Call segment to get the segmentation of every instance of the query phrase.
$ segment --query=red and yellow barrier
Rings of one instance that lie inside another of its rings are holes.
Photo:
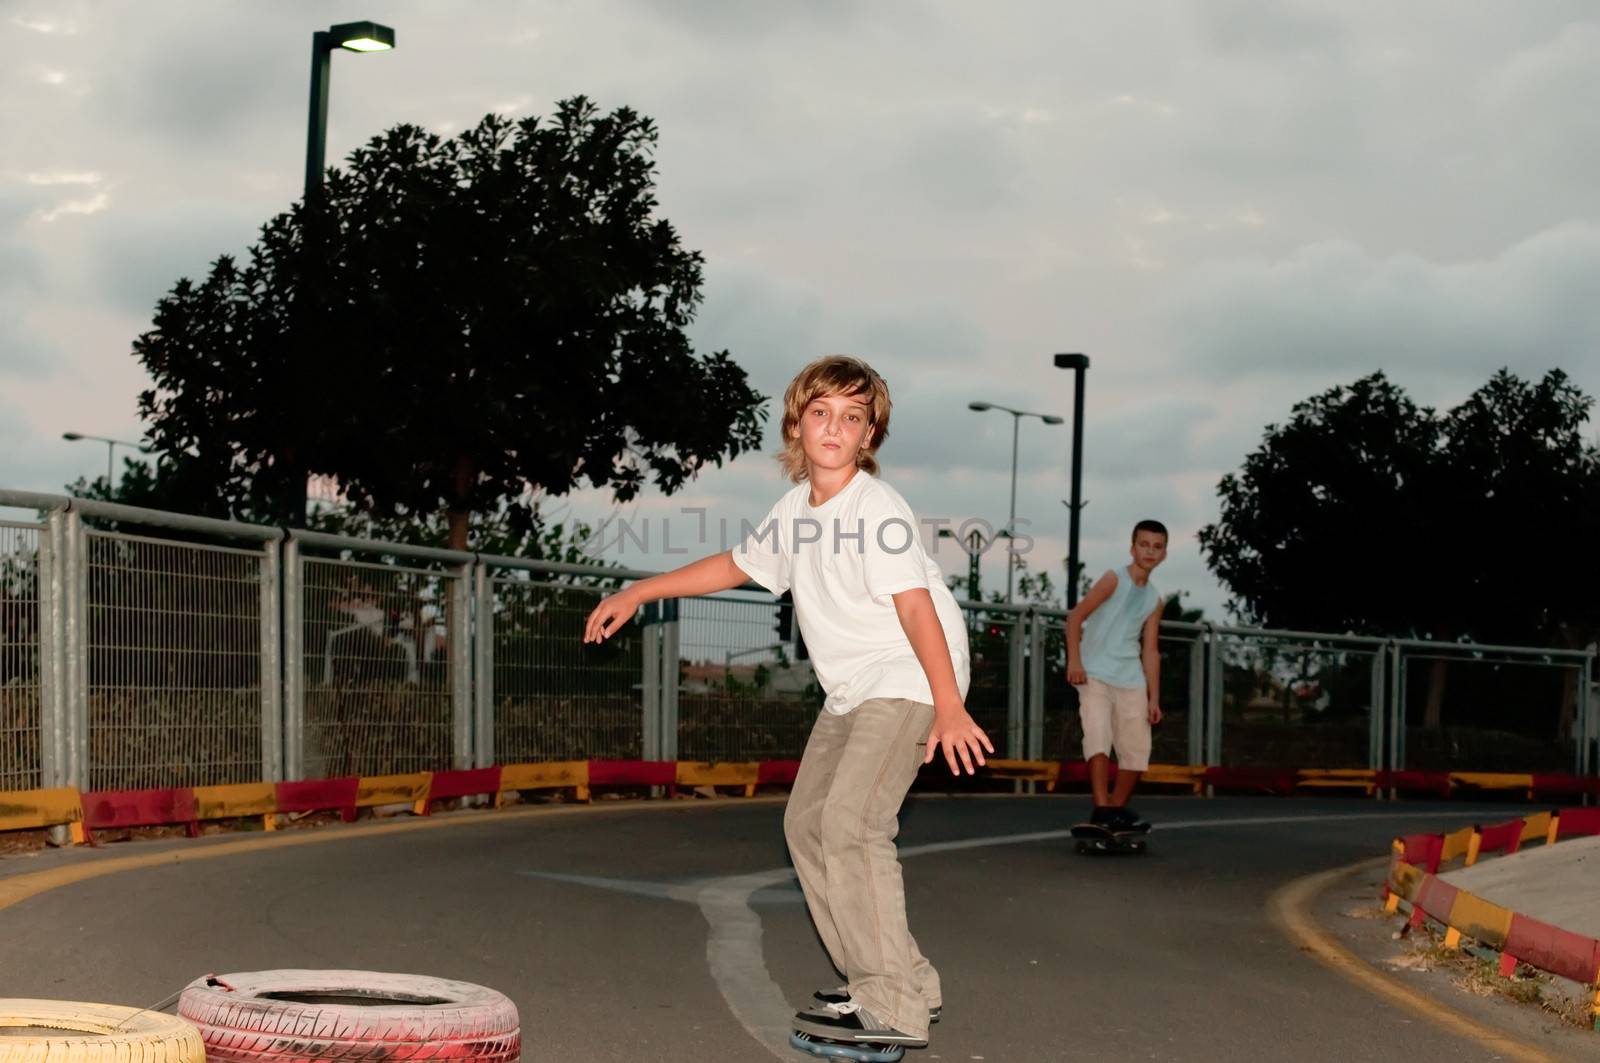
[[[79,791],[73,788],[57,788],[20,791],[0,791],[0,831],[36,829],[78,823],[83,819],[83,813]]]
[[[1487,827],[1477,825],[1447,834],[1411,835],[1395,839],[1390,869],[1385,886],[1387,912],[1396,912],[1404,902],[1410,906],[1408,923],[1419,927],[1430,919],[1445,928],[1444,947],[1456,949],[1466,937],[1500,952],[1499,971],[1510,977],[1519,961],[1592,988],[1591,1015],[1600,1030],[1600,940],[1564,930],[1480,898],[1436,877],[1440,865],[1459,859],[1468,867],[1486,852],[1516,853],[1524,842],[1540,839],[1554,845],[1560,837],[1600,834],[1600,809],[1575,807],[1539,813]]]

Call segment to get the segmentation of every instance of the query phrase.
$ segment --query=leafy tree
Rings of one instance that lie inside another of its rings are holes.
[[[1247,457],[1241,471],[1225,476],[1217,489],[1222,501],[1220,518],[1199,532],[1200,547],[1213,573],[1232,593],[1229,609],[1249,622],[1272,627],[1335,632],[1374,631],[1418,636],[1434,634],[1447,615],[1435,595],[1438,571],[1406,546],[1425,536],[1433,522],[1434,489],[1429,478],[1436,467],[1440,430],[1434,411],[1419,406],[1379,372],[1296,404],[1287,423],[1268,425],[1261,446]]]
[[[359,509],[383,515],[445,513],[452,547],[467,546],[470,515],[498,513],[532,487],[557,496],[586,483],[631,499],[647,481],[670,494],[704,468],[760,445],[764,401],[725,351],[698,356],[684,334],[701,301],[702,260],[655,211],[655,124],[627,108],[605,114],[578,96],[560,104],[553,119],[486,117],[473,128],[449,140],[412,125],[396,126],[352,154],[345,170],[330,170],[323,193],[268,222],[243,263],[220,257],[204,281],[181,280],[158,305],[152,327],[133,348],[155,382],[140,398],[152,445],[206,488],[210,511],[247,509],[299,520],[307,474],[333,475]]]
[[[1220,519],[1200,532],[1200,545],[1211,569],[1233,594],[1229,609],[1249,622],[1272,627],[1479,642],[1583,647],[1600,633],[1600,599],[1567,588],[1595,586],[1600,560],[1588,546],[1600,533],[1600,450],[1584,439],[1592,400],[1557,369],[1533,383],[1503,369],[1456,407],[1442,414],[1418,405],[1380,372],[1297,403],[1287,423],[1267,426],[1261,446],[1219,484]],[[1429,671],[1425,725],[1439,726],[1446,662],[1435,661]],[[1566,732],[1575,700],[1568,689],[1561,729]]]

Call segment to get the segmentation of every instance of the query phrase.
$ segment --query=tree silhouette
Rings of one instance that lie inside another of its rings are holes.
[[[696,355],[685,333],[701,300],[702,260],[655,211],[655,124],[627,108],[604,114],[580,96],[560,103],[552,120],[489,117],[449,140],[412,125],[396,126],[352,154],[345,169],[330,172],[322,195],[268,221],[243,264],[224,256],[200,283],[183,278],[157,306],[153,327],[134,344],[155,385],[140,397],[152,445],[205,489],[209,511],[247,509],[299,522],[308,474],[333,475],[356,507],[382,515],[447,513],[450,546],[466,547],[471,514],[497,512],[535,488],[557,496],[582,485],[610,488],[618,500],[630,499],[647,482],[670,494],[705,467],[760,445],[763,400],[726,352]]]

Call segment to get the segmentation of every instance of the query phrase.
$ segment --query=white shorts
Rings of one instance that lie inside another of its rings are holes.
[[[1085,761],[1097,755],[1110,755],[1114,747],[1119,768],[1142,772],[1148,768],[1152,744],[1152,734],[1148,714],[1148,700],[1145,688],[1117,687],[1090,676],[1084,685],[1077,686],[1083,733],[1083,752]]]

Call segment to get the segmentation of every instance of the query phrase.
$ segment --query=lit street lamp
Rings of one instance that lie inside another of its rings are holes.
[[[109,496],[114,485],[113,477],[114,463],[114,450],[117,445],[128,447],[142,453],[150,453],[150,448],[144,445],[123,440],[74,432],[63,432],[62,439],[69,441],[92,441],[106,443],[108,447],[107,470],[107,491]]]
[[[1007,564],[1006,599],[1007,604],[1012,603],[1015,560],[1015,522],[1017,470],[1020,421],[1023,417],[1038,417],[1047,425],[1060,425],[1064,423],[1063,419],[1057,416],[1017,410],[1001,405],[978,401],[968,403],[969,410],[980,412],[996,410],[1011,414],[1013,418],[1013,449],[1011,479],[1010,514],[1006,528],[1008,541]]]
[[[1070,512],[1069,533],[1067,604],[1069,609],[1077,603],[1080,578],[1079,543],[1080,518],[1083,505],[1081,495],[1085,373],[1090,363],[1088,356],[1080,353],[1059,353],[1054,356],[1054,365],[1059,368],[1070,369],[1074,371],[1074,411],[1071,459],[1071,497],[1068,507]]]
[[[340,48],[360,53],[391,50],[395,45],[395,31],[391,28],[369,20],[333,25],[326,31],[318,31],[313,34],[305,188],[307,200],[322,184],[325,154],[331,53]]]

